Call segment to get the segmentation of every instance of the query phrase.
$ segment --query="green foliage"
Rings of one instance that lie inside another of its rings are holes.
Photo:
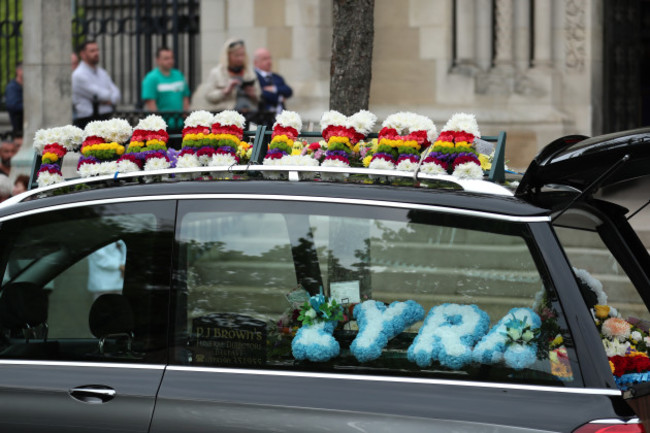
[[[0,53],[3,53],[0,57],[0,94],[4,94],[5,87],[9,81],[15,77],[15,71],[16,63],[22,60],[22,0],[2,0],[0,3]]]

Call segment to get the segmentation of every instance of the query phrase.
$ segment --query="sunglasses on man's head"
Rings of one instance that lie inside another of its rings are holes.
[[[231,42],[228,47],[229,49],[234,48],[239,45],[244,45],[244,41],[242,40],[236,40],[238,41]]]

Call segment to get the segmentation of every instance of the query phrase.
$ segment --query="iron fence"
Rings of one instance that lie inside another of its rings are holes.
[[[100,48],[102,66],[107,70],[122,93],[121,110],[136,110],[142,108],[141,93],[141,83],[145,75],[156,66],[154,60],[156,49],[164,46],[173,50],[176,68],[183,72],[191,89],[195,88],[200,78],[199,49],[199,0],[73,0],[73,41],[75,46],[86,40],[95,40]]]

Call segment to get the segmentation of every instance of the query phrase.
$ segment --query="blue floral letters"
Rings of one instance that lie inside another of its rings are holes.
[[[327,322],[320,322],[300,328],[292,342],[292,352],[294,357],[298,360],[303,360],[307,359],[314,362],[323,362],[339,355],[340,350],[340,346],[332,334],[336,326],[336,322],[329,321]]]
[[[432,308],[428,314],[423,325],[408,351],[407,356],[409,360],[424,368],[430,366],[434,360],[438,360],[441,365],[458,370],[472,361],[472,347],[488,331],[490,320],[487,314],[475,305],[462,305],[446,303]]]
[[[388,341],[402,332],[408,327],[424,318],[424,308],[411,299],[405,302],[393,302],[387,308],[384,303],[373,300],[369,300],[355,306],[353,313],[360,329],[350,348],[351,353],[361,362],[371,361],[380,357],[383,349],[388,343]]]
[[[487,364],[494,364],[503,361],[510,367],[517,370],[523,369],[535,361],[537,352],[536,336],[541,325],[541,318],[531,308],[513,308],[481,340],[474,349],[473,357],[476,362]]]

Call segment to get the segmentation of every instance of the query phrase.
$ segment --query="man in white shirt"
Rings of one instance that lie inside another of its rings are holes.
[[[93,41],[86,41],[80,47],[79,52],[80,62],[77,68],[72,72],[72,100],[76,117],[74,124],[83,129],[87,123],[93,120],[107,119],[114,110],[114,106],[118,103],[121,97],[120,91],[105,70],[99,66],[100,53],[97,43]]]
[[[124,280],[124,273],[127,253],[125,244],[122,240],[118,240],[94,252],[88,256],[88,269],[89,273],[88,280],[88,290],[94,295],[95,299],[102,294],[109,293],[121,293],[123,288]]]

